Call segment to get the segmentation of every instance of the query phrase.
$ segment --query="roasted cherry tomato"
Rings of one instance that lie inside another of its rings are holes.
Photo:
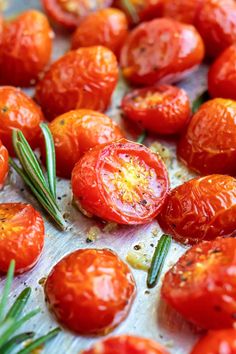
[[[186,124],[190,116],[191,111],[189,99],[185,91],[177,87],[166,85],[158,85],[158,86],[135,90],[125,96],[122,102],[122,108],[126,116],[151,132],[161,134],[174,134],[180,132]]]
[[[182,161],[195,171],[205,174],[211,173],[234,174],[236,173],[236,102],[234,101],[223,99],[215,99],[209,101],[202,105],[197,113],[192,118],[186,132],[180,141],[178,148],[178,155]]]
[[[118,140],[124,137],[123,133],[117,124],[104,114],[89,110],[81,110],[71,111],[54,119],[49,125],[55,144],[57,168],[57,174],[62,177],[70,178],[73,167],[83,154],[91,148],[99,144],[103,144]]]
[[[211,175],[201,178],[195,178],[179,186],[172,190],[167,198],[159,218],[161,225],[166,232],[174,236],[175,239],[184,243],[195,243],[204,240],[210,240],[220,236],[236,236],[236,206],[235,202],[236,194],[236,179],[230,176],[218,175]]]
[[[210,331],[202,338],[197,343],[194,347],[191,352],[191,354],[236,354],[236,330],[234,329],[222,329],[224,330]]]
[[[159,156],[153,153],[147,148],[142,145],[122,139],[118,142],[96,147],[86,153],[76,165],[72,173],[72,187],[75,200],[79,208],[90,214],[97,216],[105,220],[123,224],[143,224],[152,220],[160,211],[166,197],[169,185],[168,176],[165,166]]]
[[[121,65],[123,70],[123,74],[126,79],[136,84],[151,85],[161,80],[167,82],[173,82],[181,79],[186,72],[200,64],[204,56],[204,47],[201,37],[193,26],[180,23],[171,19],[162,18],[154,20],[140,25],[133,30],[129,35],[121,52]]]
[[[8,86],[0,87],[0,138],[9,151],[10,155],[14,155],[14,150],[12,144],[12,133],[14,129],[19,129],[21,130],[32,147],[33,149],[38,145],[40,133],[40,124],[44,118],[40,108],[36,104],[34,101],[19,89]]]
[[[114,4],[125,12],[127,16],[130,20],[130,22],[140,22],[149,20],[153,19],[162,15],[162,12],[163,0],[130,0],[126,2],[121,0],[114,0]],[[127,7],[127,3],[131,3],[131,6]]]
[[[169,17],[181,22],[186,23],[192,24],[194,25],[198,14],[204,1],[205,0],[163,0],[163,5],[162,16],[165,17]]]
[[[111,337],[95,344],[91,349],[83,351],[81,354],[168,354],[168,351],[159,344],[149,339],[142,338],[138,337],[125,335],[120,335],[122,336]]]
[[[204,329],[221,329],[231,327],[235,323],[236,307],[236,285],[235,278],[236,256],[236,239],[232,238],[218,238],[215,240],[201,243],[190,248],[168,272],[165,276],[162,287],[162,295],[167,302],[187,320]],[[206,354],[203,350],[202,354]]]
[[[82,108],[86,108],[103,111],[109,106],[110,99],[118,79],[118,67],[115,55],[107,48],[100,46],[83,48],[67,53],[53,64],[46,73],[44,77],[37,86],[36,97],[46,115],[47,118],[52,119],[59,115],[74,109]]]
[[[4,23],[3,37],[0,54],[0,84],[6,85],[23,86],[29,86],[33,84],[50,59],[52,46],[52,31],[47,20],[46,16],[39,12],[34,10],[30,10],[20,14],[19,16],[12,20]]]
[[[65,27],[71,30],[75,29],[80,23],[83,18],[90,14],[90,13],[109,6],[112,4],[112,0],[41,0],[44,8],[47,13],[52,19],[52,20],[60,25]]]
[[[50,308],[60,323],[66,326],[71,330],[81,334],[106,334],[116,327],[119,323],[125,319],[130,309],[136,293],[136,287],[134,279],[131,272],[128,267],[115,253],[110,250],[105,249],[101,250],[95,249],[80,249],[66,256],[55,265],[48,277],[45,286],[45,294]]]
[[[8,164],[8,152],[4,145],[2,143],[0,139],[0,188],[1,190],[3,186],[6,178],[7,177],[8,169],[9,169]]]
[[[15,268],[16,273],[22,273],[28,270],[34,266],[38,260],[42,251],[44,243],[44,223],[40,214],[29,204],[17,203],[5,203],[0,205],[0,272],[7,272],[11,260],[14,259],[16,263]]]

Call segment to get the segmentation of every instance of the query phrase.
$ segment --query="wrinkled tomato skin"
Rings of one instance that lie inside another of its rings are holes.
[[[235,202],[236,194],[236,179],[232,177],[223,175],[210,175],[205,177],[195,178],[177,187],[170,192],[167,198],[159,218],[161,226],[167,233],[172,235],[178,242],[193,244],[205,240],[212,240],[219,236],[236,236],[236,206]]]
[[[175,19],[177,21],[194,25],[199,12],[205,0],[164,0],[163,3],[162,17],[167,17]]]
[[[215,240],[201,243],[190,248],[169,271],[165,275],[161,291],[162,297],[187,320],[201,328],[206,329],[222,329],[232,327],[235,321],[236,303],[236,291],[235,274],[234,270],[236,265],[236,238],[222,238],[220,237]]]
[[[41,216],[30,204],[16,203],[5,203],[0,205],[0,272],[7,273],[11,259],[15,259],[15,271],[17,274],[22,273],[32,268],[37,262],[43,249],[44,241],[44,223]]]
[[[42,80],[38,84],[36,90],[36,99],[41,106],[47,118],[51,120],[56,117],[71,110],[82,108],[86,108],[101,111],[105,111],[109,104],[111,96],[118,80],[118,67],[115,55],[107,48],[100,46],[84,48],[69,52],[52,64]]]
[[[234,329],[227,329],[223,330],[213,331],[208,332],[205,336],[198,341],[194,347],[191,352],[191,354],[225,354],[236,354],[236,330]]]
[[[178,146],[178,157],[190,168],[198,173],[205,174],[217,173],[235,175],[236,171],[236,167],[235,163],[236,159],[236,102],[231,100],[219,99],[214,99],[205,103],[192,118],[186,132],[183,135]]]
[[[0,55],[0,85],[29,86],[33,84],[50,60],[52,48],[52,31],[50,27],[46,16],[39,12],[34,10],[30,10],[20,14],[19,16],[12,20],[4,23],[3,36]]]
[[[47,278],[45,286],[45,291],[46,299],[50,308],[60,323],[76,333],[83,334],[107,334],[122,322],[128,314],[136,294],[136,285],[132,274],[128,267],[113,251],[105,249],[100,250],[94,249],[78,250],[66,256],[56,264]]]
[[[72,49],[76,49],[80,47],[87,47],[96,45],[100,45],[104,46],[108,48],[112,51],[119,57],[120,50],[123,45],[128,34],[128,24],[127,19],[124,13],[117,9],[111,8],[107,8],[92,14],[84,19],[79,26],[75,32],[72,39]]]
[[[132,5],[134,9],[137,14],[137,19],[140,22],[151,20],[158,17],[162,16],[162,14],[163,0],[129,0]],[[121,0],[116,0],[115,2],[114,0],[114,5],[121,9],[125,12],[131,23],[133,22],[129,12]]]
[[[4,145],[3,145],[1,141],[0,142],[0,189],[2,189],[6,179],[8,172],[9,169],[8,162],[9,157],[8,152]]]
[[[14,129],[19,129],[22,131],[30,145],[34,148],[38,146],[40,133],[40,124],[44,119],[43,115],[40,108],[36,104],[31,98],[27,96],[24,92],[17,88],[8,86],[3,86],[5,87],[0,87],[0,138],[5,146],[6,146],[11,156],[14,156],[14,149],[12,143],[12,133]]]
[[[142,145],[122,139],[122,140],[104,146],[97,147],[87,152],[75,166],[72,172],[72,188],[75,199],[79,207],[81,206],[87,213],[95,215],[105,220],[123,224],[133,225],[146,223],[152,220],[160,211],[166,197],[169,186],[168,175],[165,166],[159,156]]]
[[[80,354],[168,354],[168,351],[159,344],[149,339],[132,336],[124,335],[120,335],[122,336],[111,337],[95,344],[92,348],[84,351]]]
[[[122,108],[126,116],[146,129],[153,133],[162,134],[177,134],[184,128],[190,116],[191,111],[189,99],[185,91],[177,87],[166,85],[156,85],[158,86],[135,90],[125,96],[122,101]]]
[[[152,20],[152,21],[141,24],[134,29],[129,35],[121,51],[121,65],[124,77],[133,84],[148,85],[153,85],[159,81],[170,83],[180,80],[188,72],[196,68],[201,62],[204,56],[204,46],[201,37],[193,26],[185,24],[166,18]]]

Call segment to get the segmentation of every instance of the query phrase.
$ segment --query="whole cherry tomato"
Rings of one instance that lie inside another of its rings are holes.
[[[3,85],[24,86],[28,86],[32,85],[44,68],[50,59],[52,47],[52,31],[45,15],[35,10],[30,10],[20,14],[19,16],[12,20],[4,23],[3,37],[0,54],[0,84]]]
[[[236,330],[234,329],[222,329],[224,330],[210,331],[202,338],[197,343],[194,347],[191,352],[191,354],[236,354]]]
[[[172,190],[167,198],[159,218],[160,224],[166,232],[172,235],[178,241],[185,243],[195,243],[204,240],[210,240],[220,236],[236,236],[236,206],[235,202],[236,194],[236,179],[232,177],[223,175],[210,175],[205,177],[195,178],[179,186]]]
[[[95,344],[91,349],[83,351],[81,354],[168,354],[168,351],[159,344],[149,339],[142,338],[138,337],[125,335],[120,335],[122,336],[111,337]]]
[[[223,99],[215,99],[209,101],[202,105],[197,113],[192,118],[186,132],[180,141],[178,148],[178,155],[180,159],[192,169],[203,174],[215,173],[230,174],[236,174],[236,168],[236,102],[234,101]]]
[[[17,203],[5,203],[0,205],[0,272],[6,273],[8,269],[11,260],[14,259],[16,263],[15,268],[15,273],[22,273],[28,270],[34,266],[38,260],[42,251],[44,243],[44,223],[40,214],[29,204]]]
[[[186,23],[192,24],[194,25],[198,14],[205,0],[163,0],[163,5],[162,16],[165,17],[169,17],[181,22]]]
[[[147,21],[153,19],[162,15],[162,12],[163,0],[128,0],[127,2],[120,0],[114,0],[114,4],[125,12],[131,23],[132,22],[138,22]],[[126,4],[128,3],[132,5],[128,7]]]
[[[14,155],[14,151],[12,143],[12,133],[14,129],[19,129],[22,131],[30,145],[34,148],[38,146],[40,133],[40,124],[44,118],[40,108],[36,104],[34,101],[18,88],[7,86],[3,87],[0,87],[0,138],[9,151],[10,155]]]
[[[105,334],[111,331],[121,322],[126,318],[133,302],[136,292],[136,287],[134,279],[131,272],[128,267],[113,251],[105,249],[101,250],[95,249],[80,249],[66,256],[55,265],[48,277],[45,286],[46,299],[50,308],[59,322],[71,330],[81,334]]]
[[[215,240],[201,243],[190,248],[166,274],[163,283],[161,292],[164,299],[187,320],[204,329],[222,329],[232,327],[235,321],[236,307],[236,284],[235,279],[236,257],[236,239],[232,238],[218,238]],[[203,350],[201,354],[207,354]]]
[[[158,86],[135,90],[125,96],[122,102],[122,108],[126,116],[151,132],[161,134],[174,134],[180,132],[186,124],[190,116],[191,111],[189,99],[185,91],[177,87],[166,85],[158,85]]]
[[[92,12],[102,9],[111,5],[113,0],[41,0],[44,8],[46,12],[52,19],[54,21],[60,25],[66,27],[67,29],[74,30],[80,24],[81,20]]]
[[[117,9],[112,8],[108,8],[99,11],[90,15],[83,20],[75,32],[72,39],[72,49],[76,49],[80,47],[86,47],[96,45],[102,45],[108,48],[114,52],[118,56],[126,38],[128,34],[128,24],[127,19],[124,13]]]
[[[36,90],[36,98],[45,113],[47,118],[52,119],[59,115],[74,109],[83,108],[87,108],[102,111],[106,110],[110,102],[110,99],[118,79],[118,67],[115,55],[107,48],[100,46],[93,46],[95,47],[82,48],[68,53],[52,64],[42,80],[38,84]]]
[[[75,200],[79,208],[90,214],[93,214],[105,220],[123,224],[143,224],[152,220],[160,211],[166,197],[169,185],[168,176],[165,166],[159,156],[153,153],[144,146],[124,139],[117,142],[111,143],[104,146],[97,146],[86,153],[75,166],[72,172],[72,187]]]
[[[7,176],[9,168],[8,163],[8,152],[4,145],[2,143],[0,139],[0,188],[1,190],[3,186]]]
[[[204,46],[201,37],[193,26],[180,23],[171,19],[162,18],[164,19],[156,19],[146,23],[141,24],[134,29],[129,35],[121,52],[121,65],[123,70],[123,74],[125,78],[135,84],[152,85],[161,80],[167,82],[174,82],[180,80],[186,72],[200,64],[204,56]]]
[[[56,155],[57,174],[62,177],[70,178],[73,167],[83,154],[91,148],[99,144],[103,144],[118,140],[124,137],[123,133],[117,124],[104,114],[89,110],[82,110],[71,111],[54,119],[49,125],[50,130],[54,139]]]

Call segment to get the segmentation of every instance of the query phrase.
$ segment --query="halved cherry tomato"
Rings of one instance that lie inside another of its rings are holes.
[[[124,335],[120,335],[122,336],[111,337],[95,344],[92,348],[84,351],[80,354],[168,354],[168,351],[159,344],[149,339],[139,337]]]
[[[14,87],[6,86],[4,87],[0,87],[0,138],[9,151],[10,155],[14,155],[14,151],[12,143],[12,133],[14,129],[20,129],[23,133],[31,146],[34,148],[39,144],[40,129],[39,125],[44,119],[41,109],[37,106],[35,102],[22,91]]]
[[[15,268],[16,273],[22,273],[33,267],[37,262],[43,249],[44,241],[44,223],[40,214],[29,204],[17,203],[5,203],[0,205],[0,272],[7,272],[11,260],[14,259],[16,263]]]
[[[192,24],[194,25],[198,14],[205,0],[163,0],[163,5],[162,16],[165,17],[169,17],[181,22],[186,23]]]
[[[87,108],[102,111],[106,110],[110,102],[110,99],[118,79],[118,67],[115,55],[107,48],[100,46],[93,46],[95,47],[82,48],[68,53],[55,62],[51,66],[37,86],[36,91],[36,98],[41,106],[48,119],[53,119],[59,115],[74,109],[83,108]]]
[[[174,82],[181,79],[186,72],[200,64],[204,56],[204,47],[201,37],[193,26],[180,23],[171,19],[162,18],[154,20],[140,25],[133,30],[129,35],[121,52],[121,65],[123,70],[123,74],[126,79],[136,84],[151,85],[161,80],[167,82]]]
[[[160,211],[166,197],[169,185],[168,176],[165,166],[159,156],[153,153],[147,148],[142,145],[122,139],[118,142],[96,147],[86,153],[76,165],[72,173],[72,187],[75,199],[79,207],[89,213],[108,221],[113,221],[122,224],[143,224],[152,220]]]
[[[71,330],[81,334],[106,334],[112,330],[124,320],[128,314],[136,294],[136,285],[132,274],[128,267],[113,251],[106,249],[80,249],[66,256],[55,265],[48,277],[45,286],[45,294],[50,308],[59,322],[67,327]]]
[[[236,171],[236,102],[234,101],[223,99],[215,99],[209,101],[202,105],[197,113],[192,118],[186,132],[180,141],[178,148],[178,155],[180,159],[192,169],[203,174],[214,173],[230,174],[235,175]]]
[[[165,231],[170,234],[177,240],[184,243],[195,243],[204,240],[210,240],[220,236],[236,236],[236,206],[235,202],[236,194],[236,179],[232,177],[223,175],[210,175],[205,177],[195,178],[179,186],[172,190],[167,198],[159,218],[159,222]]]
[[[96,45],[102,45],[108,48],[114,52],[118,56],[128,34],[128,24],[127,19],[124,13],[117,9],[111,8],[107,8],[91,14],[83,20],[75,32],[72,39],[72,49],[76,49],[80,47],[86,47]]]
[[[234,329],[226,329],[224,330],[210,331],[202,338],[198,341],[194,347],[191,352],[191,354],[236,354],[236,330]]]
[[[135,90],[125,96],[122,102],[122,108],[127,117],[151,132],[161,134],[175,134],[180,132],[186,124],[190,116],[191,111],[189,99],[185,91],[177,87],[166,85],[158,85],[158,86]]]
[[[71,111],[60,116],[55,119],[49,124],[49,128],[52,134],[55,143],[57,174],[62,177],[70,178],[73,167],[83,154],[91,148],[99,144],[103,144],[118,140],[124,137],[123,133],[117,124],[104,114],[90,110],[81,110]]]
[[[161,16],[162,12],[163,0],[128,0],[125,4],[125,1],[119,0],[114,0],[114,4],[125,12],[131,23],[132,21],[133,23],[132,15],[130,12],[130,6],[129,9],[126,5],[127,2],[131,3],[132,8],[135,12],[135,16],[140,22],[145,21],[147,21]]]
[[[109,6],[112,4],[112,0],[41,0],[44,8],[47,14],[51,17],[53,21],[71,30],[74,30],[80,24],[81,20],[91,13],[98,10]]]
[[[8,163],[8,152],[4,145],[2,143],[0,139],[0,188],[1,190],[3,186],[7,176],[9,168]]]
[[[165,300],[187,320],[204,329],[222,329],[232,327],[235,322],[236,308],[236,284],[235,280],[236,258],[236,239],[232,238],[218,238],[215,240],[201,243],[190,248],[168,272],[165,276],[162,287],[162,295]],[[207,352],[203,351],[202,354]]]
[[[12,20],[4,23],[3,37],[0,54],[0,85],[29,86],[33,84],[50,59],[52,47],[52,31],[45,15],[35,10],[30,10],[20,14],[19,16]]]

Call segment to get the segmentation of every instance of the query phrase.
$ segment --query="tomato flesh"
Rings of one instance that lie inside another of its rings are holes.
[[[9,157],[8,152],[4,145],[3,145],[1,141],[0,142],[0,188],[1,190],[5,182],[8,172],[9,169],[8,162]]]

